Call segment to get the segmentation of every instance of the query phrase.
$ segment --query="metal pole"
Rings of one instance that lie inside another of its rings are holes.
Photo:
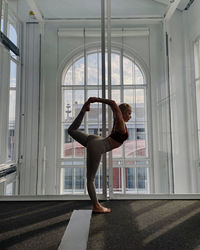
[[[84,46],[84,94],[85,100],[83,101],[86,101],[88,97],[88,91],[86,87],[87,85],[87,59],[86,46],[86,42],[85,27],[83,32]],[[88,112],[86,112],[84,122],[85,131],[88,135]],[[87,186],[85,181],[84,188],[84,194],[88,193],[87,192]],[[86,180],[87,174],[86,176],[86,171],[84,171],[84,174]],[[84,160],[85,162],[86,157],[85,155]],[[87,151],[84,151],[84,155],[86,152]]]
[[[104,1],[106,0],[101,0],[101,38],[102,64],[102,98],[104,98],[106,97],[105,84],[105,3]],[[107,194],[107,182],[106,177],[107,179],[107,175],[106,170],[107,172],[106,163],[106,154],[103,154],[102,160],[102,164],[103,184],[103,193],[106,198]],[[102,136],[105,137],[106,137],[106,109],[105,104],[102,104]]]
[[[165,67],[166,71],[166,80],[168,95],[169,101],[168,99],[169,125],[169,151],[170,149],[169,156],[168,166],[169,176],[169,190],[172,195],[175,191],[174,182],[174,167],[173,150],[172,125],[172,113],[171,106],[171,102],[170,79],[170,69],[169,46],[168,31],[167,24],[168,23],[164,22],[164,32],[165,40],[166,58],[166,63]]]
[[[108,94],[108,98],[111,99],[112,99],[111,86],[112,77],[111,76],[111,39],[111,0],[107,0],[107,38],[108,56]],[[112,198],[113,192],[113,176],[112,157],[112,151],[110,151],[109,154],[108,162],[109,168],[109,194],[110,198]],[[108,114],[108,120],[109,132],[111,132],[112,128],[112,112],[110,108],[109,107]]]

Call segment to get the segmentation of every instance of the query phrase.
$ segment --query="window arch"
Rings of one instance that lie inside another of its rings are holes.
[[[146,103],[147,87],[147,82],[145,73],[138,61],[129,54],[117,48],[112,50],[111,55],[111,91],[112,97],[117,103],[128,102],[132,107],[132,117],[127,126],[129,130],[129,139],[124,143],[122,147],[116,149],[112,151],[113,161],[113,192],[123,192],[122,183],[122,175],[126,175],[127,179],[125,186],[126,192],[142,192],[147,193],[149,188],[148,173],[148,160],[146,160],[149,156],[148,148],[147,113]],[[102,97],[101,84],[101,49],[87,49],[85,55],[81,53],[70,60],[63,71],[61,87],[62,97],[62,112],[61,153],[60,157],[69,163],[70,167],[65,169],[63,185],[60,192],[65,193],[73,188],[72,178],[78,174],[80,180],[77,182],[82,185],[76,190],[84,190],[84,180],[80,176],[84,176],[81,164],[84,165],[80,159],[85,159],[84,148],[67,134],[67,129],[80,110],[84,102],[91,96]],[[96,134],[101,135],[102,119],[101,104],[96,103],[91,105],[91,109],[84,123],[80,126],[80,130],[85,130],[90,134]],[[96,178],[96,185],[98,191],[102,188],[101,171],[101,167]],[[108,98],[108,90],[107,71],[106,74],[106,95]],[[105,54],[106,62],[106,70],[107,68],[107,53]],[[76,169],[73,176],[74,166]],[[75,160],[77,165],[74,165]]]

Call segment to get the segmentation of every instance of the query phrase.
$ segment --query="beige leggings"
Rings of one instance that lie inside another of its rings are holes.
[[[95,135],[89,135],[77,130],[79,127],[83,119],[85,113],[81,111],[74,121],[68,129],[68,132],[71,137],[77,141],[82,145],[87,148],[87,185],[88,193],[92,201],[93,205],[97,203],[98,201],[96,195],[96,191],[94,182],[96,174],[96,173],[98,169],[102,154],[112,150],[112,148],[109,142],[108,138],[102,138],[101,136]]]

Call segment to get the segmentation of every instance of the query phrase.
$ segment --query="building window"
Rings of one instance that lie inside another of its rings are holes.
[[[198,137],[199,153],[199,158],[200,156],[200,39],[199,39],[195,42],[194,46],[194,50],[195,68],[195,83],[196,97],[196,101],[197,119],[197,133]]]
[[[3,93],[1,93],[1,98],[0,102],[6,103],[6,105],[0,105],[3,107],[0,111],[1,121],[2,125],[0,127],[2,131],[0,131],[1,137],[1,147],[4,149],[1,158],[0,163],[5,163],[9,161],[15,162],[17,158],[17,148],[16,133],[19,127],[17,123],[17,116],[16,114],[19,110],[19,105],[20,101],[18,97],[19,83],[20,61],[20,57],[15,55],[12,51],[4,50],[2,45],[0,53],[1,55],[0,59],[4,58],[2,63],[2,67],[0,71],[2,71],[1,78],[4,80],[0,82],[0,87],[2,87]],[[8,4],[3,0],[2,11],[3,14],[1,20],[1,29],[10,40],[17,46],[19,45],[20,22],[16,18],[8,8]]]
[[[10,62],[10,75],[9,94],[9,109],[8,132],[8,142],[7,159],[13,161],[15,158],[15,144],[16,146],[15,140],[15,136],[16,118],[16,100],[17,74],[17,65],[12,59]]]
[[[112,98],[119,104],[123,102],[129,103],[132,107],[132,118],[127,124],[129,132],[129,139],[120,147],[112,151],[113,161],[113,192],[116,193],[128,191],[130,193],[139,193],[137,192],[147,193],[149,184],[147,161],[143,161],[144,164],[136,164],[136,160],[141,161],[149,157],[148,148],[147,124],[146,91],[147,84],[145,76],[139,64],[132,58],[121,51],[116,49],[111,52],[111,74],[112,72],[111,92]],[[101,82],[101,51],[97,49],[95,50],[88,50],[85,57],[82,55],[73,58],[66,67],[63,73],[61,90],[62,96],[61,147],[61,157],[67,166],[65,171],[61,171],[61,182],[62,184],[61,193],[80,193],[84,191],[85,186],[84,178],[86,174],[85,161],[85,151],[84,147],[70,137],[67,132],[67,129],[80,111],[82,106],[89,96],[102,97]],[[88,133],[101,135],[102,125],[102,104],[98,103],[91,104],[91,109],[82,123],[79,129]],[[100,167],[95,181],[97,192],[102,193],[102,169]],[[80,167],[78,163],[81,159],[84,163],[84,170],[80,171]],[[108,83],[106,78],[106,96],[108,96]],[[106,66],[107,64],[107,53],[106,55]],[[75,171],[76,167],[79,170]]]

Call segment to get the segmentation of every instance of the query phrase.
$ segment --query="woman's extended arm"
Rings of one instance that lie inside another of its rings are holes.
[[[94,97],[90,97],[88,100],[89,104],[90,103],[98,102],[108,104],[111,108],[113,112],[113,114],[115,121],[116,130],[117,130],[124,132],[125,130],[125,124],[124,122],[122,113],[119,107],[114,100],[107,99],[103,98]]]
[[[113,100],[102,98],[94,97],[90,97],[88,100],[89,104],[90,103],[98,102],[108,104],[111,108],[114,114],[114,117],[116,113],[118,115],[122,115],[121,112],[121,111],[115,101]]]

